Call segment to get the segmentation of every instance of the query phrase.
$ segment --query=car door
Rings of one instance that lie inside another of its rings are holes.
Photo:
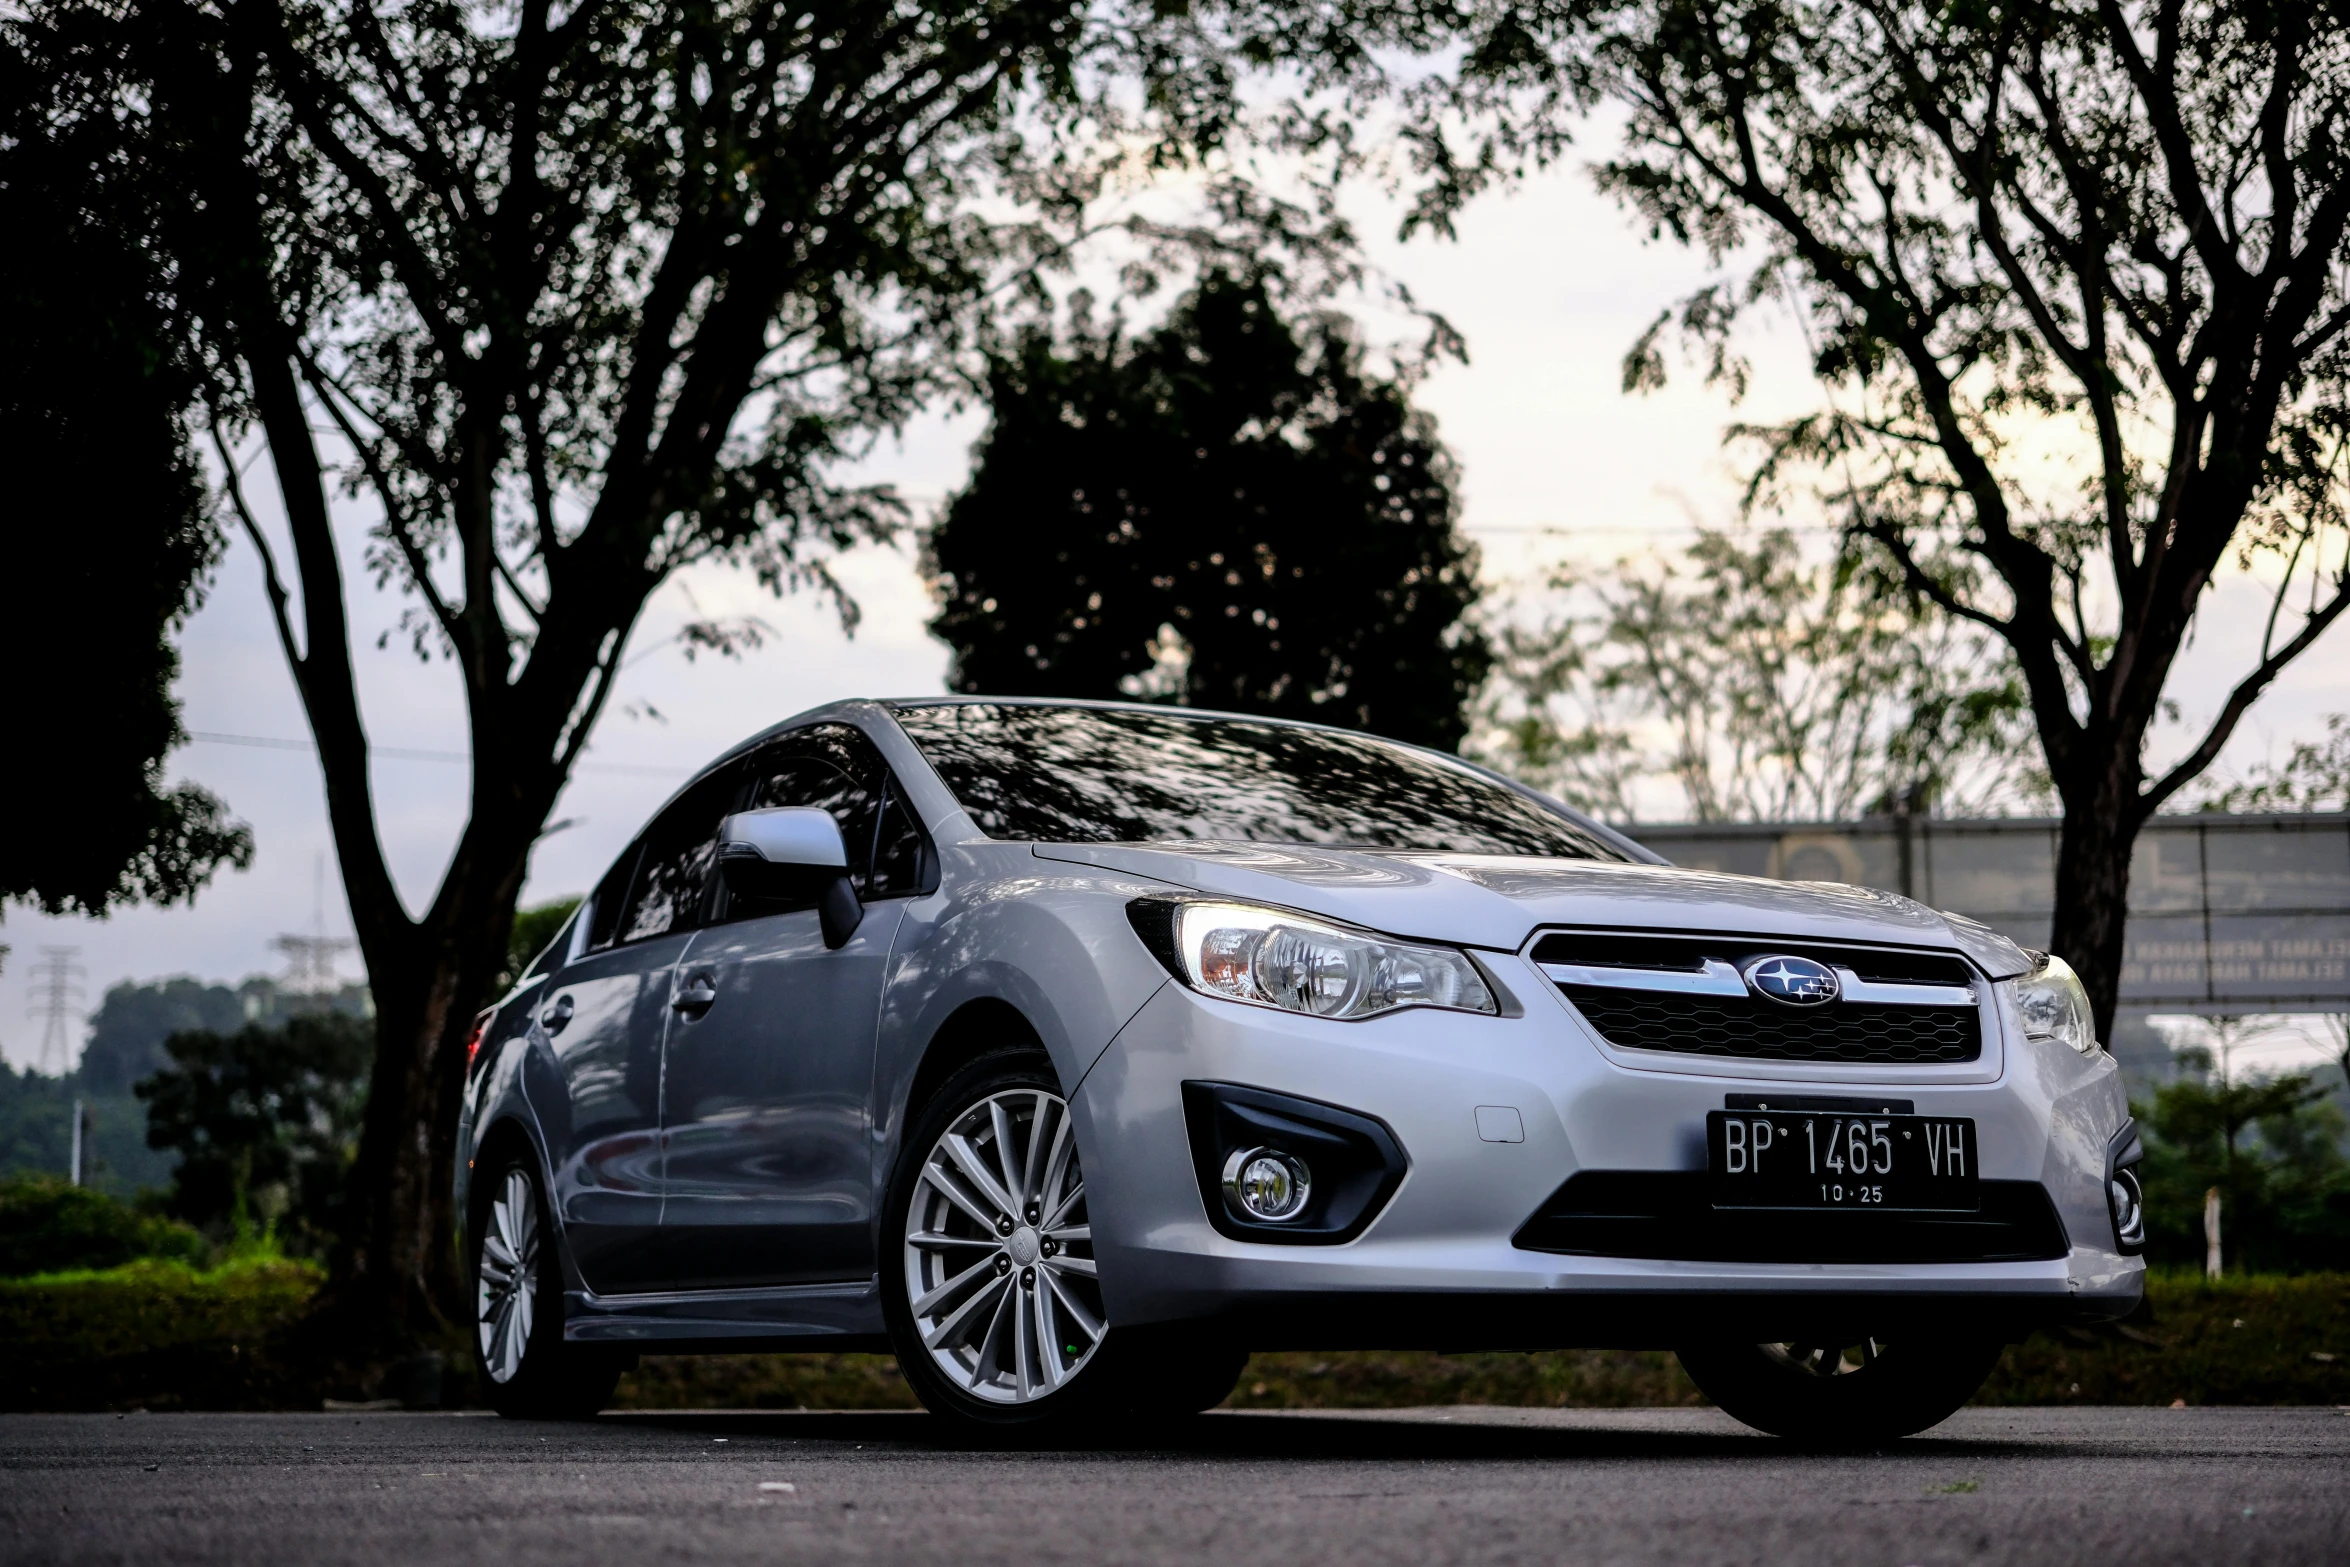
[[[670,1028],[666,1056],[666,1227],[684,1284],[716,1288],[864,1279],[874,1270],[871,1137],[873,1052],[886,967],[905,896],[919,890],[928,872],[927,845],[872,742],[852,726],[832,724],[794,731],[751,757],[745,807],[814,806],[829,810],[841,827],[865,916],[844,946],[827,950],[813,903],[748,906],[720,891],[712,924],[697,936],[680,971],[683,983],[711,996],[706,1011],[680,1015]]]
[[[590,1288],[605,1293],[663,1287],[671,1268],[661,1254],[662,1164],[660,1143],[663,1047],[673,1016],[675,970],[695,931],[715,856],[715,830],[739,786],[738,772],[699,781],[665,810],[616,864],[595,893],[580,951],[545,988],[537,1020],[562,1077],[562,1091],[537,1108],[553,1174],[553,1201],[574,1259]]]

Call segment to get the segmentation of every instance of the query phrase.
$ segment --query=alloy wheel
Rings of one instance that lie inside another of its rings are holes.
[[[933,1364],[956,1388],[973,1397],[995,1403],[1026,1403],[1060,1390],[1092,1358],[1107,1334],[1085,1203],[1084,1184],[1065,1101],[1048,1091],[1021,1087],[993,1094],[971,1105],[948,1126],[925,1157],[907,1214],[904,1253],[905,1282],[914,1327]]]
[[[538,1288],[539,1246],[537,1207],[531,1179],[524,1169],[509,1168],[490,1206],[477,1267],[477,1325],[483,1363],[493,1382],[508,1383],[520,1371],[531,1332]]]

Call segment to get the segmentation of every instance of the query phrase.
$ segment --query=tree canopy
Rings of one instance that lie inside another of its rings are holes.
[[[22,900],[51,913],[102,914],[125,903],[187,901],[220,867],[250,864],[253,837],[208,790],[164,781],[165,756],[185,739],[171,686],[179,667],[171,636],[199,603],[221,544],[186,418],[193,375],[186,344],[176,340],[148,285],[147,261],[81,208],[88,161],[102,156],[100,131],[90,128],[15,144],[0,161],[0,230],[16,238],[0,249],[0,471],[8,475],[4,520],[8,567],[0,576],[0,661],[12,674],[9,828],[0,834],[0,902]],[[0,104],[25,104],[41,97],[22,56],[0,49]],[[0,109],[0,134],[21,132]]]
[[[2030,748],[2029,708],[2021,684],[1982,632],[1872,578],[1849,558],[1810,564],[1785,529],[1744,536],[1706,529],[1691,547],[1685,567],[1624,562],[1605,575],[1562,567],[1548,582],[1551,597],[1573,606],[1539,624],[1504,626],[1499,639],[1498,679],[1482,714],[1478,748],[1496,765],[1611,819],[1838,820],[1876,812],[1969,813],[2036,803],[2046,788]]]
[[[1272,277],[1215,272],[1202,279],[1153,330],[1129,336],[1117,314],[1098,322],[1082,303],[1065,333],[1030,330],[988,366],[989,425],[972,475],[926,540],[945,602],[931,629],[955,648],[953,683],[960,691],[1098,698],[1143,695],[1205,707],[1318,720],[1451,750],[1490,660],[1485,637],[1463,618],[1478,600],[1475,550],[1455,532],[1454,468],[1428,417],[1411,406],[1409,379],[1372,374],[1349,322],[1331,313],[1286,313]]]
[[[2327,718],[2324,738],[2295,742],[2283,762],[2265,761],[2247,769],[2245,777],[2211,789],[2203,802],[2206,809],[2234,811],[2350,811],[2350,714],[2334,714]]]
[[[293,1016],[326,1009],[353,1018],[365,1018],[371,1009],[366,986],[348,983],[330,994],[284,988],[268,977],[254,976],[232,986],[181,975],[147,982],[123,981],[108,987],[89,1021],[91,1027],[73,1076],[79,1086],[97,1094],[127,1093],[141,1079],[169,1064],[165,1045],[172,1035],[185,1032],[231,1033],[248,1022],[274,1026]]]
[[[89,1021],[91,1026],[75,1074],[93,1092],[129,1092],[138,1081],[167,1064],[164,1043],[175,1033],[194,1031],[231,1032],[247,1022],[246,998],[231,986],[207,983],[189,976],[178,976],[146,984],[125,981],[109,987]]]

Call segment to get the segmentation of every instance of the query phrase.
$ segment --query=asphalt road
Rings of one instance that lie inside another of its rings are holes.
[[[2350,1563],[2350,1413],[2324,1410],[1969,1410],[1932,1434],[1871,1456],[1797,1455],[1710,1412],[1443,1409],[1366,1416],[1214,1414],[1163,1446],[996,1452],[954,1446],[927,1416],[904,1414],[628,1415],[574,1427],[449,1414],[0,1416],[0,1562],[472,1563],[931,1562],[1280,1564],[1483,1561],[2149,1564]]]

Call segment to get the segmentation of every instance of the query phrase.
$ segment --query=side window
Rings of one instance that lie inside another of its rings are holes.
[[[758,752],[752,759],[749,808],[816,807],[828,810],[840,827],[854,885],[861,897],[868,893],[873,819],[885,770],[878,755],[860,732],[847,725],[821,725],[793,732]]]
[[[693,928],[698,922],[702,901],[716,857],[717,830],[724,815],[733,807],[739,776],[730,768],[702,781],[662,813],[646,831],[639,863],[616,939],[629,942]]]
[[[918,890],[921,864],[921,833],[896,795],[886,764],[867,736],[848,725],[819,725],[784,736],[752,757],[749,807],[814,806],[830,811],[841,830],[855,887],[862,898],[897,897]]]
[[[923,889],[926,841],[911,808],[892,777],[888,784],[877,830],[869,896],[875,898],[914,895]]]
[[[865,890],[864,862],[870,850],[873,795],[867,784],[828,758],[801,755],[763,758],[750,807],[817,807],[827,810],[840,826],[852,873],[861,895]]]
[[[624,908],[629,884],[642,847],[641,841],[631,844],[618,858],[593,893],[587,916],[590,920],[586,950],[592,952],[604,950],[614,943]]]

